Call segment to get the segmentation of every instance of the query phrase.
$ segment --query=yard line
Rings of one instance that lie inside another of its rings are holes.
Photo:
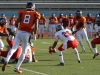
[[[31,72],[41,75],[49,75],[44,73],[43,73],[31,70],[23,68],[19,68],[25,71]],[[8,65],[10,67],[14,68],[14,66]]]

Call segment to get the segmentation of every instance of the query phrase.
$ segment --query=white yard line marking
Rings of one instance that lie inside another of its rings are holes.
[[[51,44],[53,43],[45,42],[40,42],[43,44]]]
[[[27,69],[21,68],[19,68],[25,71],[31,72],[41,75],[49,75],[47,74],[46,74],[39,72]],[[8,65],[10,67],[14,68],[14,66]]]

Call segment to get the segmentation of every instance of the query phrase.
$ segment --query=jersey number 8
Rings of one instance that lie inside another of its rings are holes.
[[[24,19],[23,23],[28,24],[29,24],[30,20],[30,15],[26,14],[24,17]]]

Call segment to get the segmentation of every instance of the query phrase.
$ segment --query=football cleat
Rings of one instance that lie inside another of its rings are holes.
[[[93,57],[93,60],[97,55],[98,57],[99,53],[95,53]]]
[[[82,63],[80,62],[82,61],[78,60],[77,59],[78,63]]]
[[[64,66],[64,63],[59,62],[61,63],[56,66]]]
[[[7,69],[7,64],[9,63],[5,62],[4,63],[2,67],[2,71],[5,71],[6,67]]]
[[[82,50],[81,53],[84,53],[85,51],[86,50]]]
[[[16,69],[15,67],[14,72],[20,73],[21,75],[22,71],[20,69]]]

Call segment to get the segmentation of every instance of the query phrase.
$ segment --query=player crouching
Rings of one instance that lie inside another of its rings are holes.
[[[97,26],[96,31],[97,31],[96,35],[97,37],[92,40],[91,42],[92,48],[93,46],[94,54],[93,59],[100,54],[100,53],[98,53],[96,46],[96,44],[100,44],[100,17],[99,15],[96,19],[96,28]]]
[[[57,65],[60,66],[64,66],[64,63],[62,51],[63,51],[69,48],[73,48],[74,52],[76,55],[77,60],[80,64],[81,61],[80,60],[79,54],[77,48],[77,44],[78,46],[77,41],[73,36],[72,33],[67,27],[68,26],[64,27],[64,30],[62,25],[59,25],[56,27],[55,40],[52,46],[51,45],[51,49],[49,49],[49,51],[49,53],[52,53],[54,51],[50,51],[51,50],[55,50],[53,49],[55,48],[57,44],[59,39],[63,41],[63,44],[58,47],[58,53],[60,60],[60,64]]]

